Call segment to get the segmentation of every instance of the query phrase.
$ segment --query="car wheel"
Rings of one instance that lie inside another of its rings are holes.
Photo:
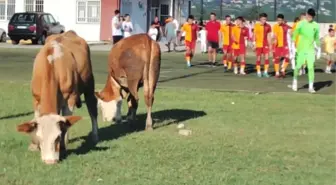
[[[3,33],[0,38],[0,42],[6,42],[6,33]]]
[[[40,41],[41,45],[44,45],[46,40],[46,35],[44,34],[42,34],[40,38]]]
[[[38,43],[38,39],[33,39],[32,42],[32,44],[37,45]]]
[[[11,41],[13,45],[15,45],[19,44],[20,40],[21,39],[16,39]]]

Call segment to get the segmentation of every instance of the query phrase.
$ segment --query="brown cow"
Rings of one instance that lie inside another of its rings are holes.
[[[127,117],[129,121],[133,121],[135,118],[138,105],[138,90],[141,85],[143,85],[145,102],[147,109],[146,130],[152,130],[152,121],[151,112],[154,99],[154,94],[159,77],[161,60],[161,55],[160,46],[146,34],[139,34],[123,39],[113,46],[109,54],[108,61],[108,73],[106,85],[102,91],[95,94],[98,98],[98,104],[101,108],[104,120],[111,121],[114,119],[119,123],[121,120],[121,100],[127,96],[128,106],[129,107]]]
[[[35,118],[31,121],[26,122],[17,126],[17,130],[20,132],[30,133],[32,136],[32,141],[30,148],[41,149],[41,157],[44,162],[48,164],[53,164],[58,162],[61,150],[65,150],[65,136],[70,126],[82,118],[78,116],[71,116],[75,105],[80,108],[80,95],[84,93],[85,99],[92,123],[92,131],[93,139],[96,143],[98,139],[97,112],[97,100],[94,93],[94,78],[92,72],[89,47],[83,39],[77,36],[75,32],[71,31],[56,36],[50,37],[44,46],[39,52],[35,58],[31,84],[33,97],[33,104],[35,112]],[[61,110],[63,116],[59,115]]]

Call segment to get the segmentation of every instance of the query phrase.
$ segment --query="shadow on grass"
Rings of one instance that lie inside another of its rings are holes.
[[[326,87],[330,87],[333,83],[333,81],[323,81],[319,82],[315,82],[314,84],[314,87],[315,91],[318,91]],[[302,87],[299,89],[307,89],[309,88],[309,84],[307,84]]]
[[[169,78],[167,79],[159,80],[159,83],[169,82],[170,81],[182,79],[191,77],[203,74],[210,73],[221,69],[219,68],[213,68],[213,69],[200,72],[188,74],[176,77]]]
[[[11,115],[0,117],[0,120],[10,119],[15,118],[27,116],[32,114],[35,113],[31,111],[29,112],[22,113]]]
[[[180,109],[171,109],[169,110],[165,110],[154,112],[152,113],[152,117],[154,121],[154,129],[155,129],[173,124],[200,117],[207,115],[204,111],[200,111]],[[115,124],[105,127],[99,129],[99,136],[100,142],[114,140],[131,133],[142,131],[145,129],[145,123],[147,115],[146,113],[144,114],[137,115],[137,123],[129,124],[125,121],[121,124]],[[107,147],[98,147],[92,142],[91,138],[91,134],[87,135],[89,136],[85,136],[74,138],[75,139],[70,139],[69,143],[75,142],[79,140],[85,140],[79,148],[68,150],[67,155],[75,154],[80,155],[86,154],[91,151],[98,151],[107,150]],[[164,121],[169,121],[163,124]]]

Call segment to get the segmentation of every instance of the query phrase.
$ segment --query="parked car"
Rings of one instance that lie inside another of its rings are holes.
[[[6,42],[7,35],[5,30],[1,28],[0,29],[0,42]]]
[[[37,43],[44,44],[47,36],[54,34],[63,33],[65,29],[65,27],[55,20],[51,13],[37,12],[21,12],[19,13],[15,13],[10,20],[8,26],[8,35],[12,41],[13,44],[18,44],[21,39],[31,39],[33,44],[39,44]]]

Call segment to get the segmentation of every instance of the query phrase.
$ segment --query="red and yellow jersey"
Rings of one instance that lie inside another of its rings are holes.
[[[295,29],[296,29],[298,24],[300,21],[296,22],[295,22],[292,27],[292,33],[293,33]],[[299,41],[299,36],[300,35],[296,36],[295,41],[295,45],[296,47]]]
[[[287,47],[288,45],[287,35],[290,28],[287,24],[278,24],[278,23],[274,25],[272,30],[275,38],[275,47]]]
[[[270,34],[272,30],[271,26],[267,23],[264,24],[264,25],[260,23],[256,23],[254,27],[254,34],[256,46],[256,48],[261,48],[269,45],[268,40],[268,34]]]
[[[248,40],[250,36],[249,34],[249,30],[248,28],[244,26],[242,27],[238,26],[234,26],[232,29],[232,35],[231,37],[233,41],[232,48],[235,49],[242,49],[239,47],[244,46],[245,46],[245,42],[247,38]]]
[[[196,24],[192,24],[186,23],[182,26],[182,31],[186,32],[185,33],[185,41],[190,41],[188,42],[196,41],[197,39],[198,26]]]
[[[235,25],[231,23],[229,24],[222,24],[220,30],[220,31],[222,35],[223,41],[223,45],[228,46],[230,46],[232,44],[232,40],[231,36],[232,34],[232,30]]]

